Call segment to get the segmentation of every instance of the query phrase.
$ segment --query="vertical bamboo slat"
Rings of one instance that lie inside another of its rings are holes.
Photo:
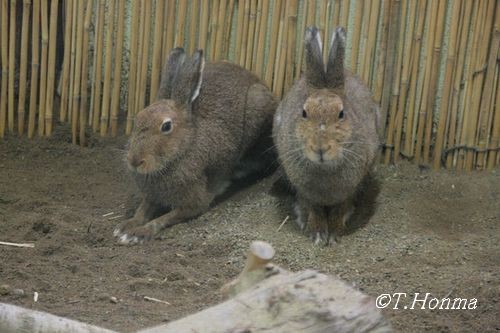
[[[259,29],[259,34],[258,39],[257,50],[256,65],[255,67],[257,72],[255,73],[260,77],[264,77],[264,52],[266,36],[268,18],[269,14],[269,0],[263,0],[262,9],[262,16]]]
[[[60,121],[62,122],[66,121],[68,108],[69,77],[71,48],[72,41],[71,36],[71,32],[73,16],[72,17],[73,7],[73,0],[66,0],[65,5],[65,19],[64,26],[65,24],[64,37],[64,49],[62,79],[62,89],[60,107]]]
[[[486,62],[489,42],[493,19],[492,13],[494,13],[496,0],[490,0],[483,3],[484,8],[485,8],[479,34],[477,38],[478,52],[474,67],[472,91],[473,91],[469,106],[469,125],[466,137],[466,143],[467,147],[476,147],[477,145],[476,136],[480,111],[480,100],[481,94],[476,92],[482,91],[485,75],[483,68]],[[477,153],[471,149],[466,150],[465,167],[466,171],[472,171],[476,154]]]
[[[287,44],[286,69],[284,89],[287,90],[290,88],[293,83],[294,77],[294,64],[296,45],[296,36],[297,18],[298,0],[291,0],[288,5],[288,29]]]
[[[489,131],[492,127],[492,123],[495,110],[494,97],[495,73],[497,78],[496,82],[498,85],[498,73],[496,68],[497,56],[500,51],[500,5],[497,4],[495,16],[495,20],[488,59],[486,70],[487,70],[486,75],[483,93],[481,98],[480,109],[480,118],[477,138],[479,149],[484,150],[488,147],[489,135]],[[477,158],[477,169],[483,169],[486,167],[487,156],[486,152],[479,152]],[[497,108],[500,107],[497,103]]]
[[[286,39],[287,35],[287,25],[288,6],[283,6],[280,21],[280,27],[278,35],[279,44],[277,54],[277,64],[275,64],[274,75],[273,90],[278,97],[281,98],[283,94],[283,83],[285,68],[286,57],[287,43]]]
[[[381,103],[384,83],[384,79],[385,67],[387,51],[387,44],[389,33],[389,24],[391,15],[392,3],[393,0],[386,0],[384,3],[384,7],[382,20],[381,27],[381,33],[380,44],[378,52],[378,61],[376,67],[377,72],[375,86],[373,90],[374,98],[378,103]]]
[[[78,126],[85,126],[85,124],[79,124],[80,110],[79,108],[81,95],[80,96],[81,88],[80,90],[82,73],[81,71],[82,57],[82,46],[84,21],[85,17],[80,14],[84,13],[86,2],[92,0],[87,0],[85,1],[81,0],[77,1],[78,5],[77,15],[75,17],[77,22],[76,43],[75,68],[73,92],[72,109],[72,140],[73,144],[77,144],[77,140],[79,132],[78,130]]]
[[[209,19],[210,8],[209,7],[209,1],[202,1],[201,23],[200,31],[199,36],[199,48],[204,50],[205,52],[206,50],[208,33]],[[239,50],[239,48],[236,49]]]
[[[185,39],[185,30],[187,18],[187,0],[178,0],[178,23],[176,28],[175,43],[174,41],[175,46],[184,47]],[[150,16],[145,16],[145,23],[150,21]],[[152,6],[149,3],[148,7]],[[149,31],[147,33],[149,36]]]
[[[82,146],[86,145],[85,129],[87,124],[88,102],[87,103],[89,77],[87,69],[88,67],[88,60],[89,56],[88,54],[90,33],[91,29],[90,24],[93,8],[93,1],[88,1],[87,4],[85,13],[83,37],[82,46],[82,72],[80,112],[79,144]]]
[[[3,138],[5,134],[6,122],[7,111],[8,79],[8,47],[5,46],[8,45],[8,0],[1,0],[1,25],[0,38],[3,46],[0,51],[1,53],[1,68],[2,72],[0,92],[0,138]]]
[[[33,12],[32,28],[32,56],[31,63],[32,61],[31,71],[30,94],[29,119],[28,122],[28,136],[30,139],[34,136],[35,130],[35,126],[37,105],[38,89],[37,89],[39,73],[39,26],[40,0],[33,0],[33,4],[32,8]]]
[[[155,24],[153,41],[152,60],[151,80],[150,89],[150,94],[149,103],[151,103],[156,99],[156,95],[158,90],[159,82],[161,76],[162,50],[162,38],[163,16],[164,12],[163,1],[156,1],[155,16]],[[119,42],[121,37],[122,40],[124,36],[117,36],[116,40]],[[191,20],[191,28],[193,25],[193,20]],[[190,40],[195,40],[191,38],[191,33],[190,36]],[[192,45],[193,43],[189,44]],[[120,57],[121,59],[121,52]]]
[[[280,20],[279,21],[281,10],[282,0],[275,0],[274,4],[271,23],[272,23],[271,29],[269,49],[268,59],[266,67],[265,76],[265,82],[268,87],[272,87],[273,74],[274,70],[274,65],[276,57],[278,40],[278,35]]]
[[[58,20],[58,0],[51,0],[50,23],[49,41],[48,58],[48,64],[47,68],[48,72],[47,81],[47,87],[45,105],[46,105],[45,122],[45,134],[49,137],[52,133],[53,111],[54,89],[56,64],[55,60],[56,52],[57,24]],[[43,103],[44,101],[40,102]]]
[[[199,19],[199,0],[192,0],[191,9],[191,15],[189,31],[189,53],[192,54],[198,46],[197,40],[196,38],[197,30]],[[163,4],[163,1],[157,1],[157,7],[160,3]],[[160,22],[158,21],[154,20],[156,21],[154,22]],[[156,23],[154,24],[158,24],[160,23]]]
[[[224,56],[223,54],[224,59],[229,59],[230,54],[231,40],[231,33],[233,25],[233,20],[235,4],[235,0],[229,0],[229,8],[227,12],[227,23],[225,24],[224,31]]]
[[[118,1],[118,8],[117,31],[116,46],[115,53],[117,60],[115,63],[113,79],[113,83],[111,105],[111,134],[113,137],[117,135],[118,121],[118,114],[120,107],[121,73],[122,75],[122,56],[124,36],[125,24],[125,3],[122,1]],[[157,91],[153,91],[155,95]]]
[[[244,3],[245,4],[244,9],[244,18],[242,28],[241,47],[240,52],[239,65],[243,67],[245,66],[246,62],[246,56],[248,41],[248,30],[250,15],[250,2],[253,0],[245,0]]]
[[[73,125],[73,114],[75,113],[72,106],[73,104],[74,87],[76,70],[75,68],[76,64],[76,60],[77,38],[76,38],[78,23],[78,13],[79,5],[77,1],[73,1],[72,21],[71,36],[72,41],[71,46],[71,51],[70,74],[69,95],[68,106],[69,110],[68,115],[68,121]]]
[[[110,104],[111,84],[112,79],[111,76],[113,53],[113,43],[114,21],[114,16],[115,0],[111,0],[109,4],[108,13],[108,19],[106,35],[106,44],[105,51],[106,49],[105,60],[105,68],[103,80],[103,90],[101,111],[100,128],[100,133],[102,136],[106,136],[108,131],[109,123],[109,108]]]
[[[39,108],[38,119],[38,135],[43,136],[45,129],[46,94],[47,88],[47,69],[48,47],[49,30],[48,23],[48,0],[42,0],[40,5],[41,27],[41,54],[40,77],[40,90],[39,103],[38,110]]]
[[[176,0],[167,0],[166,13],[168,15],[163,15],[167,18],[164,27],[164,32],[163,43],[164,47],[163,52],[163,59],[166,59],[169,53],[174,46],[175,30],[175,22],[176,12],[175,14]],[[208,7],[208,1],[203,1],[204,3],[206,2]],[[139,6],[135,9],[138,10]]]
[[[144,8],[143,36],[142,49],[139,59],[142,59],[140,73],[139,78],[138,95],[136,95],[137,100],[136,103],[136,113],[140,111],[145,105],[146,83],[148,71],[148,61],[150,34],[150,28],[151,6],[151,0],[146,0]]]
[[[249,70],[253,69],[252,68],[253,58],[253,48],[255,31],[256,17],[257,4],[257,0],[251,0],[250,7],[250,14],[249,19],[247,37],[248,35],[247,41],[248,41],[246,50],[245,65],[244,67]]]
[[[215,49],[212,54],[213,60],[217,61],[222,59],[223,49],[223,38],[225,22],[226,12],[226,0],[220,0],[218,12],[218,15],[214,41]]]
[[[28,67],[28,45],[29,19],[31,7],[31,0],[24,0],[23,3],[22,26],[21,37],[21,46],[20,48],[21,52],[20,69],[19,84],[18,107],[18,131],[21,136],[24,132],[25,115],[26,93],[27,67]]]
[[[459,52],[456,67],[456,72],[454,77],[451,101],[451,108],[455,111],[450,114],[450,122],[448,134],[448,146],[451,148],[458,144],[458,135],[457,135],[459,112],[459,101],[461,89],[461,85],[463,74],[465,70],[465,60],[466,52]],[[472,22],[470,13],[471,13],[474,2],[470,1],[465,1],[465,6],[461,14],[460,40],[458,47],[458,49],[465,49],[468,45],[468,37]],[[455,162],[455,151],[452,151],[447,154],[446,163],[446,168],[451,168]]]
[[[405,155],[409,157],[413,156],[414,136],[414,127],[415,113],[418,109],[417,104],[417,87],[419,79],[419,74],[418,76],[420,61],[420,55],[421,41],[424,30],[424,26],[427,10],[426,8],[429,4],[425,1],[420,1],[418,5],[418,16],[417,25],[414,34],[414,50],[417,50],[413,55],[411,73],[407,112],[406,127],[406,133],[404,149]]]
[[[459,31],[459,21],[461,4],[461,0],[457,0],[452,3],[453,8],[451,19],[450,33],[445,70],[443,88],[443,93],[441,98],[438,128],[436,135],[435,149],[434,151],[433,168],[438,170],[441,165],[441,159],[446,131],[446,126],[448,118],[449,102],[451,94],[453,75],[456,57],[456,44]]]
[[[133,1],[132,3],[130,39],[131,50],[130,55],[128,94],[128,105],[127,114],[126,133],[127,135],[131,133],[135,115],[135,97],[137,66],[138,40],[140,38],[138,33],[140,13],[139,9],[141,4],[137,1]],[[167,35],[167,44],[168,46],[171,40],[173,45],[173,38]],[[168,15],[170,19],[171,14],[170,10],[172,9],[170,1],[169,4],[169,11]],[[173,30],[169,30],[168,33],[173,34]]]
[[[492,170],[498,162],[498,156],[500,156],[497,150],[500,145],[500,113],[499,109],[500,101],[500,82],[496,81],[496,99],[497,100],[493,99],[495,104],[491,105],[494,111],[494,118],[492,134],[489,147],[491,150],[488,155],[487,166],[488,170]],[[500,66],[497,65],[496,74],[498,78],[500,71]],[[498,55],[500,57],[500,49]]]
[[[16,40],[16,0],[11,0],[10,10],[10,14],[9,45],[9,61],[8,66],[9,70],[8,81],[8,127],[10,132],[14,132],[14,119],[15,115],[14,113],[15,101],[14,97],[15,97],[15,72]]]
[[[362,23],[363,13],[364,1],[357,1],[356,3],[353,32],[351,36],[352,38],[351,64],[351,70],[353,73],[357,73],[357,67],[360,47],[360,43]]]
[[[401,150],[401,138],[403,130],[403,123],[404,113],[406,110],[406,104],[409,81],[410,69],[413,61],[415,53],[419,51],[414,49],[412,44],[412,40],[414,32],[416,18],[417,14],[416,15],[417,4],[409,3],[408,18],[409,18],[408,29],[405,35],[403,54],[403,66],[401,74],[400,90],[400,94],[398,102],[398,107],[396,117],[396,132],[394,142],[394,162],[398,161]]]
[[[99,0],[98,10],[96,18],[97,22],[97,27],[95,41],[95,54],[96,52],[94,67],[94,83],[92,89],[93,98],[93,102],[92,109],[93,107],[92,118],[92,128],[95,133],[99,130],[100,119],[101,103],[102,79],[102,64],[104,51],[103,50],[103,40],[105,17],[105,10],[106,0]]]
[[[349,19],[350,4],[350,0],[342,0],[341,9],[340,25],[347,28]]]
[[[260,28],[262,17],[262,9],[263,1],[261,0],[257,0],[257,5],[255,23],[253,42],[252,58],[251,67],[251,71],[255,73],[257,72],[256,67],[258,49],[257,48],[259,40],[260,32]]]

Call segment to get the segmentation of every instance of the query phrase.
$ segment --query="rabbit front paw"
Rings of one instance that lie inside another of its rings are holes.
[[[330,238],[327,221],[325,217],[321,214],[317,214],[314,212],[310,212],[309,217],[307,221],[307,231],[314,244],[320,246],[326,246],[329,244]]]
[[[128,245],[142,244],[144,242],[152,239],[156,233],[154,228],[151,225],[147,224],[141,226],[137,226],[124,230],[119,236],[119,241],[121,244]]]

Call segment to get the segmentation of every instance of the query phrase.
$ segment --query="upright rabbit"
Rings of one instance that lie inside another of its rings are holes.
[[[267,139],[271,140],[272,117],[277,106],[276,98],[255,75],[236,65],[224,62],[205,65],[202,50],[196,51],[192,58],[188,58],[182,48],[176,48],[171,53],[162,75],[157,101],[137,114],[127,156],[128,166],[143,195],[143,199],[134,216],[116,228],[113,234],[124,244],[139,243],[152,238],[163,228],[188,220],[206,211],[216,195],[221,194],[229,184],[231,178],[244,159],[253,157],[244,154]],[[255,162],[263,156],[253,156]],[[158,217],[166,209],[171,211]],[[254,168],[255,163],[247,163]]]
[[[352,199],[362,181],[372,168],[376,159],[379,145],[378,128],[378,107],[372,99],[370,91],[356,76],[344,69],[345,42],[346,38],[345,30],[340,26],[333,34],[326,67],[322,58],[322,45],[320,36],[315,26],[307,29],[305,36],[305,74],[289,91],[279,106],[274,118],[273,136],[278,152],[282,170],[296,193],[296,204],[297,222],[302,229],[307,228],[316,243],[329,243],[344,232],[346,222],[353,210]]]

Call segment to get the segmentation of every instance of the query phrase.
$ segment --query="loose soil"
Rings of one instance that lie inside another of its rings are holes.
[[[373,216],[333,247],[317,247],[299,231],[292,218],[278,231],[279,224],[292,212],[283,201],[269,193],[272,181],[269,177],[240,188],[199,218],[163,231],[159,240],[133,247],[119,246],[111,234],[115,225],[132,213],[139,195],[126,170],[124,159],[125,137],[113,139],[90,138],[90,147],[82,148],[71,144],[68,130],[60,126],[54,136],[48,139],[29,140],[10,136],[0,143],[0,241],[33,242],[34,248],[0,247],[0,301],[35,309],[124,332],[159,324],[191,314],[221,301],[218,289],[241,271],[250,242],[258,239],[270,242],[277,251],[275,263],[294,271],[310,268],[338,276],[375,298],[382,293],[406,292],[409,296],[401,301],[398,310],[388,308],[383,311],[398,332],[483,332],[500,330],[500,193],[500,171],[464,173],[442,171],[436,172],[407,163],[377,169],[377,177],[380,188]],[[421,302],[411,311],[413,295],[418,292],[421,299],[426,292],[439,299],[446,297],[477,298],[476,310],[420,310]],[[167,301],[172,305],[144,301],[144,295]],[[33,301],[34,291],[39,293],[38,303]],[[22,289],[25,295],[21,295],[13,289]]]

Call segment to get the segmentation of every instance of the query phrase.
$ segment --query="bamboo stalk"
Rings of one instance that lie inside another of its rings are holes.
[[[239,61],[241,54],[241,47],[243,31],[244,17],[245,12],[244,11],[245,1],[243,0],[239,0],[238,3],[238,9],[237,20],[236,31],[235,52],[235,62],[239,62]]]
[[[58,0],[51,0],[51,10],[50,14],[51,18],[50,23],[49,42],[48,59],[48,68],[46,100],[45,127],[45,134],[49,137],[52,133],[53,111],[54,88],[55,80],[55,68],[56,64],[55,60],[56,52],[57,25],[58,17]]]
[[[106,49],[105,60],[105,68],[103,81],[104,81],[103,89],[102,102],[101,112],[100,127],[100,132],[101,136],[106,136],[108,131],[109,123],[109,116],[110,112],[109,108],[110,104],[111,84],[111,76],[113,57],[113,43],[114,21],[114,16],[115,0],[111,0],[109,4],[108,11],[108,21],[106,35],[106,44],[105,51]],[[149,1],[146,3],[150,3]]]
[[[215,59],[216,44],[216,40],[217,32],[219,28],[219,18],[218,13],[220,2],[222,0],[213,0],[212,5],[211,20],[209,34],[208,38],[209,44],[210,46],[208,51],[209,51],[207,55],[208,59]]]
[[[309,28],[309,26],[315,25],[316,9],[316,5],[315,0],[307,0],[307,13],[306,24]],[[290,4],[291,3],[287,3],[288,7]]]
[[[252,68],[253,58],[253,48],[255,31],[256,19],[257,0],[250,0],[250,13],[248,27],[248,43],[246,51],[247,53],[245,59],[245,68],[249,70],[253,69]]]
[[[446,1],[442,0],[439,4],[437,15],[437,26],[434,39],[434,46],[430,76],[430,85],[428,98],[426,102],[427,106],[426,107],[427,111],[425,123],[425,133],[423,145],[423,163],[429,165],[431,140],[433,125],[433,118],[434,114],[439,70],[439,64],[441,56],[441,46],[444,29],[444,24],[446,13]]]
[[[485,71],[482,69],[487,60],[487,52],[491,35],[493,28],[492,24],[495,10],[495,0],[488,0],[485,5],[484,19],[481,25],[482,30],[478,36],[478,55],[475,66],[475,70],[473,76],[474,83],[472,88],[474,92],[481,91],[484,87]],[[480,104],[481,94],[473,92],[469,111],[470,124],[466,142],[467,146],[478,146],[477,141],[478,126],[481,113]],[[466,171],[472,171],[475,162],[476,152],[469,150],[466,153],[465,167]],[[487,107],[483,110],[486,111]]]
[[[334,2],[332,10],[332,14],[333,14],[331,26],[334,27],[341,25],[341,19],[342,15],[341,8],[341,1],[343,0],[333,0]],[[326,23],[327,30],[325,36],[330,36],[328,29],[329,26],[330,28],[330,24]],[[332,5],[331,4],[331,0],[329,0],[328,6]],[[326,12],[327,20],[330,16]]]
[[[386,118],[388,117],[392,88],[393,72],[395,69],[396,53],[399,30],[399,21],[401,17],[400,12],[400,1],[396,0],[391,2],[390,16],[391,18],[388,24],[389,26],[387,45],[386,64],[384,70],[384,77],[388,78],[384,84],[382,93],[381,94],[381,106],[380,108],[382,123],[381,133],[385,133]]]
[[[500,145],[500,108],[498,107],[500,104],[500,83],[496,80],[496,101],[492,98],[492,108],[494,111],[493,125],[492,134],[489,146],[492,150],[488,154],[487,166],[488,170],[492,170],[498,162],[500,155],[497,151],[492,149],[498,148]],[[500,67],[498,64],[496,71],[498,77],[500,71]],[[498,55],[500,57],[500,49]]]
[[[380,6],[380,0],[372,0],[371,5],[369,16],[369,21],[367,25],[367,37],[365,45],[364,56],[364,60],[362,64],[361,70],[363,81],[369,85],[372,81],[371,73],[373,69],[372,65],[374,61],[374,51],[376,44],[376,35],[377,31],[379,14]]]
[[[69,78],[71,47],[72,42],[71,37],[73,3],[73,0],[67,0],[65,4],[65,19],[64,26],[65,24],[64,39],[64,49],[62,79],[62,89],[60,105],[60,121],[62,122],[66,121],[68,108],[68,100]]]
[[[3,138],[5,134],[7,111],[7,99],[8,73],[9,75],[8,66],[8,47],[5,46],[8,45],[8,0],[1,0],[1,23],[0,38],[3,46],[0,51],[1,53],[1,62],[2,70],[0,94],[0,137]]]
[[[134,100],[135,104],[133,105],[133,109],[134,117],[139,112],[140,104],[139,100],[140,100],[141,89],[141,85],[140,85],[142,77],[143,52],[144,44],[145,44],[144,31],[146,17],[145,13],[146,9],[146,1],[141,1],[139,26],[138,33],[139,38],[138,43],[137,63],[136,76],[135,81],[136,79],[136,86],[135,91],[131,92],[135,95]],[[174,37],[174,44],[175,42],[175,35]],[[174,33],[177,34],[177,32]]]
[[[409,18],[408,29],[405,34],[405,38],[403,54],[403,66],[401,75],[400,92],[396,117],[396,132],[394,142],[394,162],[398,161],[401,150],[401,139],[403,128],[403,117],[406,110],[406,105],[409,82],[410,71],[415,57],[415,53],[420,51],[413,48],[413,44],[412,42],[417,14],[416,12],[418,4],[409,3]]]
[[[33,13],[32,17],[32,46],[31,50],[32,55],[31,59],[32,63],[31,70],[30,95],[29,115],[28,126],[28,136],[30,139],[34,136],[35,130],[35,125],[37,105],[38,89],[37,89],[39,73],[39,41],[40,15],[39,17],[40,9],[40,0],[33,0],[33,4],[32,9]]]
[[[152,61],[151,79],[150,88],[150,94],[149,103],[152,103],[156,98],[157,93],[159,84],[161,70],[162,58],[162,33],[164,8],[163,7],[164,1],[156,1],[155,16],[155,27],[153,40]],[[190,31],[190,41],[194,41],[195,36],[191,36],[192,31]],[[192,19],[190,28],[194,25]],[[195,43],[191,42],[191,46]],[[116,41],[119,41],[118,37]],[[119,57],[121,58],[121,52]],[[193,2],[197,3],[196,0]],[[112,107],[112,111],[114,110]]]
[[[209,6],[209,1],[202,1],[201,23],[199,38],[199,48],[206,51],[208,34],[209,20],[210,14],[209,16],[210,11]],[[238,51],[237,47],[236,49],[236,53]]]
[[[137,66],[138,42],[139,36],[138,32],[139,24],[139,19],[141,15],[139,10],[141,4],[137,1],[133,1],[132,4],[131,18],[130,43],[131,47],[130,54],[130,59],[128,93],[128,108],[127,113],[126,134],[128,135],[131,133],[135,116],[135,97]],[[167,45],[169,45],[171,39],[173,45],[173,38],[169,38],[171,34],[172,36],[174,31],[169,29],[167,36]],[[169,2],[169,14],[168,12],[169,20],[168,25],[172,25],[170,16],[175,17],[171,13],[171,2]]]
[[[353,73],[357,73],[358,65],[358,61],[360,46],[360,42],[362,23],[364,8],[364,1],[357,1],[356,4],[354,20],[354,27],[352,35],[352,40],[351,63],[351,70]]]
[[[93,99],[92,128],[95,133],[99,130],[101,103],[102,79],[102,67],[104,50],[103,47],[104,23],[105,23],[105,12],[106,0],[99,0],[99,3],[97,15],[97,29],[95,41],[95,52],[96,54],[94,66],[94,83],[92,89]]]
[[[322,41],[323,39],[327,45],[328,43],[328,28],[326,25],[326,19],[328,15],[327,9],[330,1],[320,1],[319,20],[319,27],[318,27],[321,37],[322,35]],[[326,61],[325,56],[327,47],[323,47],[323,60],[326,64]]]
[[[239,65],[243,67],[245,66],[246,62],[246,52],[248,41],[248,28],[250,16],[250,4],[251,0],[246,0],[245,2],[244,13],[244,18],[242,30],[242,36],[240,54]]]
[[[117,31],[115,55],[116,60],[115,63],[113,79],[112,97],[111,104],[111,134],[114,138],[117,134],[118,122],[118,114],[120,107],[121,76],[122,72],[122,65],[123,57],[122,57],[124,37],[125,19],[125,3],[122,1],[118,1],[118,12]],[[156,89],[152,93],[156,94]]]
[[[89,78],[87,69],[88,67],[88,57],[89,39],[91,28],[90,26],[93,8],[93,1],[91,0],[87,2],[85,14],[84,25],[84,34],[82,44],[82,72],[80,114],[79,142],[82,147],[86,145],[85,129],[87,124],[87,116],[88,110],[87,106],[88,104],[87,100],[88,92],[88,84]]]
[[[41,56],[40,77],[41,75],[40,84],[39,108],[38,119],[38,135],[43,136],[45,129],[45,113],[46,107],[45,103],[46,99],[47,83],[47,66],[49,29],[48,26],[48,4],[47,0],[42,0],[40,8],[41,22],[41,38],[42,36],[41,45]]]
[[[16,0],[11,0],[10,11],[10,16],[9,23],[10,21],[9,36],[9,61],[8,68],[9,72],[8,79],[8,127],[10,132],[14,132],[14,121],[15,113],[14,115],[15,99],[15,77],[16,69],[15,71],[16,43]]]
[[[223,47],[223,36],[225,23],[226,9],[226,0],[220,0],[218,13],[218,17],[215,34],[215,49],[213,54],[214,56],[214,60],[217,61],[222,59]]]
[[[495,112],[498,114],[500,107],[500,103],[497,103],[495,108],[495,84],[498,88],[498,69],[496,65],[496,60],[500,54],[500,6],[497,5],[496,10],[494,27],[490,49],[490,53],[488,58],[487,71],[485,82],[485,88],[483,92],[483,96],[481,102],[481,110],[486,109],[488,110],[488,116],[483,116],[480,127],[478,140],[480,149],[488,148],[493,141],[492,149],[495,145],[499,146],[498,141],[494,139],[500,130],[497,127],[497,132],[493,127],[493,132],[488,132],[492,128]],[[484,153],[479,153],[478,158],[478,167],[491,169],[488,162],[495,151],[491,150],[488,154]],[[490,160],[494,161],[494,157]],[[490,101],[489,105],[486,104]],[[497,80],[494,79],[496,76]]]
[[[24,132],[25,115],[26,95],[26,82],[27,78],[28,56],[28,41],[29,23],[29,19],[31,7],[31,0],[24,0],[23,3],[22,26],[21,35],[21,44],[20,51],[21,49],[20,70],[19,84],[18,107],[18,131],[21,136]]]
[[[71,51],[70,76],[69,93],[68,108],[69,109],[68,114],[68,120],[73,127],[73,115],[76,111],[72,109],[74,89],[75,78],[76,68],[75,70],[76,64],[76,53],[77,43],[76,45],[77,37],[76,37],[78,22],[78,9],[79,7],[75,0],[73,3],[72,14],[73,20],[72,18],[71,47]]]
[[[229,59],[230,52],[231,36],[232,27],[233,21],[233,17],[235,5],[235,0],[229,0],[229,7],[227,20],[227,24],[225,24],[224,29],[224,59]]]
[[[189,30],[189,53],[192,55],[197,47],[196,37],[198,24],[199,22],[199,0],[192,0],[191,7],[191,16]],[[157,7],[159,3],[163,3],[163,1],[157,1]],[[156,89],[152,90],[156,95]],[[158,21],[154,20],[157,22],[160,22]],[[160,69],[161,71],[161,66]]]
[[[459,143],[457,135],[458,129],[458,122],[460,109],[459,107],[460,103],[459,101],[463,74],[465,70],[465,61],[467,53],[465,52],[458,52],[458,59],[455,68],[456,72],[454,76],[451,100],[451,109],[455,112],[451,112],[449,129],[448,134],[448,146],[452,147]],[[472,22],[470,12],[471,14],[474,2],[470,1],[465,1],[463,10],[462,10],[460,22],[460,42],[456,49],[463,50],[468,47],[468,40],[469,32],[472,27]],[[455,162],[455,152],[447,154],[446,163],[446,167],[449,169],[453,167]]]
[[[163,59],[166,59],[169,53],[174,47],[175,30],[176,0],[168,0],[166,8],[167,12],[167,24],[165,24],[163,43],[165,46],[163,50]],[[208,1],[203,1],[205,3],[208,7]],[[201,46],[201,38],[199,43]],[[141,7],[137,7],[138,10]]]
[[[87,0],[85,1],[81,0],[77,1],[78,5],[77,13],[80,15],[75,16],[77,22],[76,43],[75,70],[73,91],[72,110],[72,140],[73,144],[77,144],[78,132],[79,111],[80,98],[81,98],[80,94],[81,88],[80,90],[82,71],[81,73],[82,55],[82,42],[83,36],[84,16],[81,14],[84,13],[86,2],[92,0]],[[85,124],[80,124],[80,126],[85,126]]]
[[[268,87],[272,87],[273,79],[274,65],[276,57],[278,41],[278,36],[280,24],[280,19],[279,21],[281,11],[282,0],[275,0],[274,4],[272,16],[272,21],[270,37],[269,51],[267,59],[268,59],[266,67],[265,76],[265,81]]]
[[[473,99],[474,93],[477,89],[476,83],[478,82],[475,77],[475,71],[479,63],[480,55],[482,50],[479,50],[479,45],[480,37],[482,32],[481,27],[484,23],[486,18],[486,7],[485,2],[478,2],[476,14],[472,17],[475,19],[474,28],[472,35],[472,50],[478,50],[471,54],[467,68],[467,72],[465,89],[464,108],[464,112],[461,119],[460,134],[459,133],[460,145],[473,146],[473,140],[471,137],[471,132],[473,130],[471,123],[474,121],[473,117],[477,114],[473,108]],[[466,159],[467,151],[464,149],[460,149],[458,153],[456,166],[457,170],[463,170],[466,166]]]
[[[324,40],[327,41],[329,40],[330,32],[333,29],[330,29],[330,25],[334,27],[339,26],[340,8],[340,0],[334,0],[334,5],[332,4],[332,0],[327,0],[325,9],[321,13],[324,24]],[[328,52],[327,47],[323,47],[323,58],[325,63],[327,62]],[[330,15],[333,15],[332,21],[332,25],[330,22]]]
[[[256,66],[257,58],[257,53],[259,53],[258,46],[259,39],[260,33],[260,29],[262,17],[262,11],[263,1],[261,0],[256,0],[257,2],[256,16],[255,21],[255,25],[253,37],[253,50],[252,54],[251,71],[257,74]]]
[[[290,0],[288,4],[287,16],[288,24],[287,48],[286,59],[286,68],[284,89],[287,90],[292,86],[294,78],[294,74],[293,72],[294,68],[294,64],[296,45],[297,16],[298,2],[297,0]]]
[[[177,46],[184,47],[185,41],[185,29],[187,20],[186,15],[187,17],[187,0],[178,0],[178,24],[176,30],[175,41],[174,43],[177,48]],[[146,16],[144,22],[149,24],[150,18]],[[144,31],[149,36],[149,32]],[[147,5],[150,7],[152,4]]]
[[[459,22],[461,5],[461,1],[457,0],[452,3],[453,8],[451,16],[451,21],[446,63],[443,87],[443,92],[439,109],[440,110],[438,127],[436,137],[433,165],[433,169],[439,169],[441,165],[441,157],[444,146],[444,140],[446,132],[446,128],[448,117],[450,96],[451,96],[453,73],[455,68],[456,58],[456,45],[459,32]]]
[[[381,29],[381,34],[378,59],[377,68],[376,78],[374,90],[374,99],[379,103],[381,103],[384,84],[384,77],[386,61],[387,49],[387,44],[389,33],[390,22],[392,3],[393,0],[388,0],[384,2],[384,6]],[[421,1],[421,3],[425,3],[425,1]],[[385,121],[384,117],[381,121]]]
[[[410,77],[410,83],[407,112],[406,131],[404,150],[406,156],[409,157],[413,156],[414,136],[414,126],[415,114],[418,110],[417,103],[417,96],[419,79],[420,54],[422,39],[422,35],[424,31],[426,14],[427,1],[419,1],[417,26],[414,33],[414,50],[417,51],[413,53],[414,57],[412,60],[412,67]]]
[[[418,120],[417,135],[416,142],[415,159],[417,163],[421,162],[424,135],[424,131],[426,123],[427,114],[430,113],[428,100],[432,98],[432,93],[431,89],[433,76],[432,72],[433,56],[433,48],[435,37],[435,32],[437,21],[439,1],[432,1],[429,8],[428,16],[430,19],[426,39],[427,46],[426,50],[424,76],[424,82]]]
[[[285,6],[282,10],[282,15],[280,21],[281,21],[280,25],[279,40],[280,40],[278,53],[277,57],[278,63],[275,67],[275,76],[274,80],[273,89],[274,93],[280,98],[282,97],[285,71],[286,61],[287,45],[288,17],[288,12],[291,7]]]
[[[399,95],[400,93],[401,71],[403,56],[403,51],[405,38],[404,37],[406,22],[406,13],[408,5],[407,1],[402,2],[401,15],[399,26],[399,38],[396,53],[396,65],[392,77],[392,93],[390,105],[389,120],[389,126],[386,131],[386,144],[389,146],[393,145],[395,126],[396,128],[396,120],[397,116]],[[391,156],[391,149],[385,149],[385,157],[384,164],[389,164]],[[403,112],[402,107],[399,112],[399,114]]]
[[[257,47],[256,63],[255,67],[257,75],[260,77],[264,77],[264,68],[265,70],[264,61],[264,54],[266,36],[268,19],[269,15],[269,0],[263,0],[262,7],[261,21],[260,22],[259,33]]]
[[[348,27],[349,19],[350,4],[350,0],[342,0],[342,6],[340,20],[340,25],[347,28]]]
[[[140,78],[138,90],[139,94],[139,97],[136,103],[136,113],[143,109],[145,105],[146,84],[148,72],[149,52],[150,30],[151,4],[151,0],[145,0],[144,14],[145,18],[144,22],[143,35],[142,51],[141,54],[142,58],[142,62]],[[186,16],[184,13],[184,22]]]
[[[302,73],[303,62],[304,50],[303,44],[304,40],[303,35],[305,32],[307,23],[307,19],[308,3],[305,1],[303,1],[303,6],[301,15],[302,17],[300,26],[299,31],[302,35],[298,40],[298,51],[296,69],[296,80],[300,79],[300,77]],[[287,6],[287,3],[285,3],[285,6]],[[327,49],[329,47],[323,47]]]

